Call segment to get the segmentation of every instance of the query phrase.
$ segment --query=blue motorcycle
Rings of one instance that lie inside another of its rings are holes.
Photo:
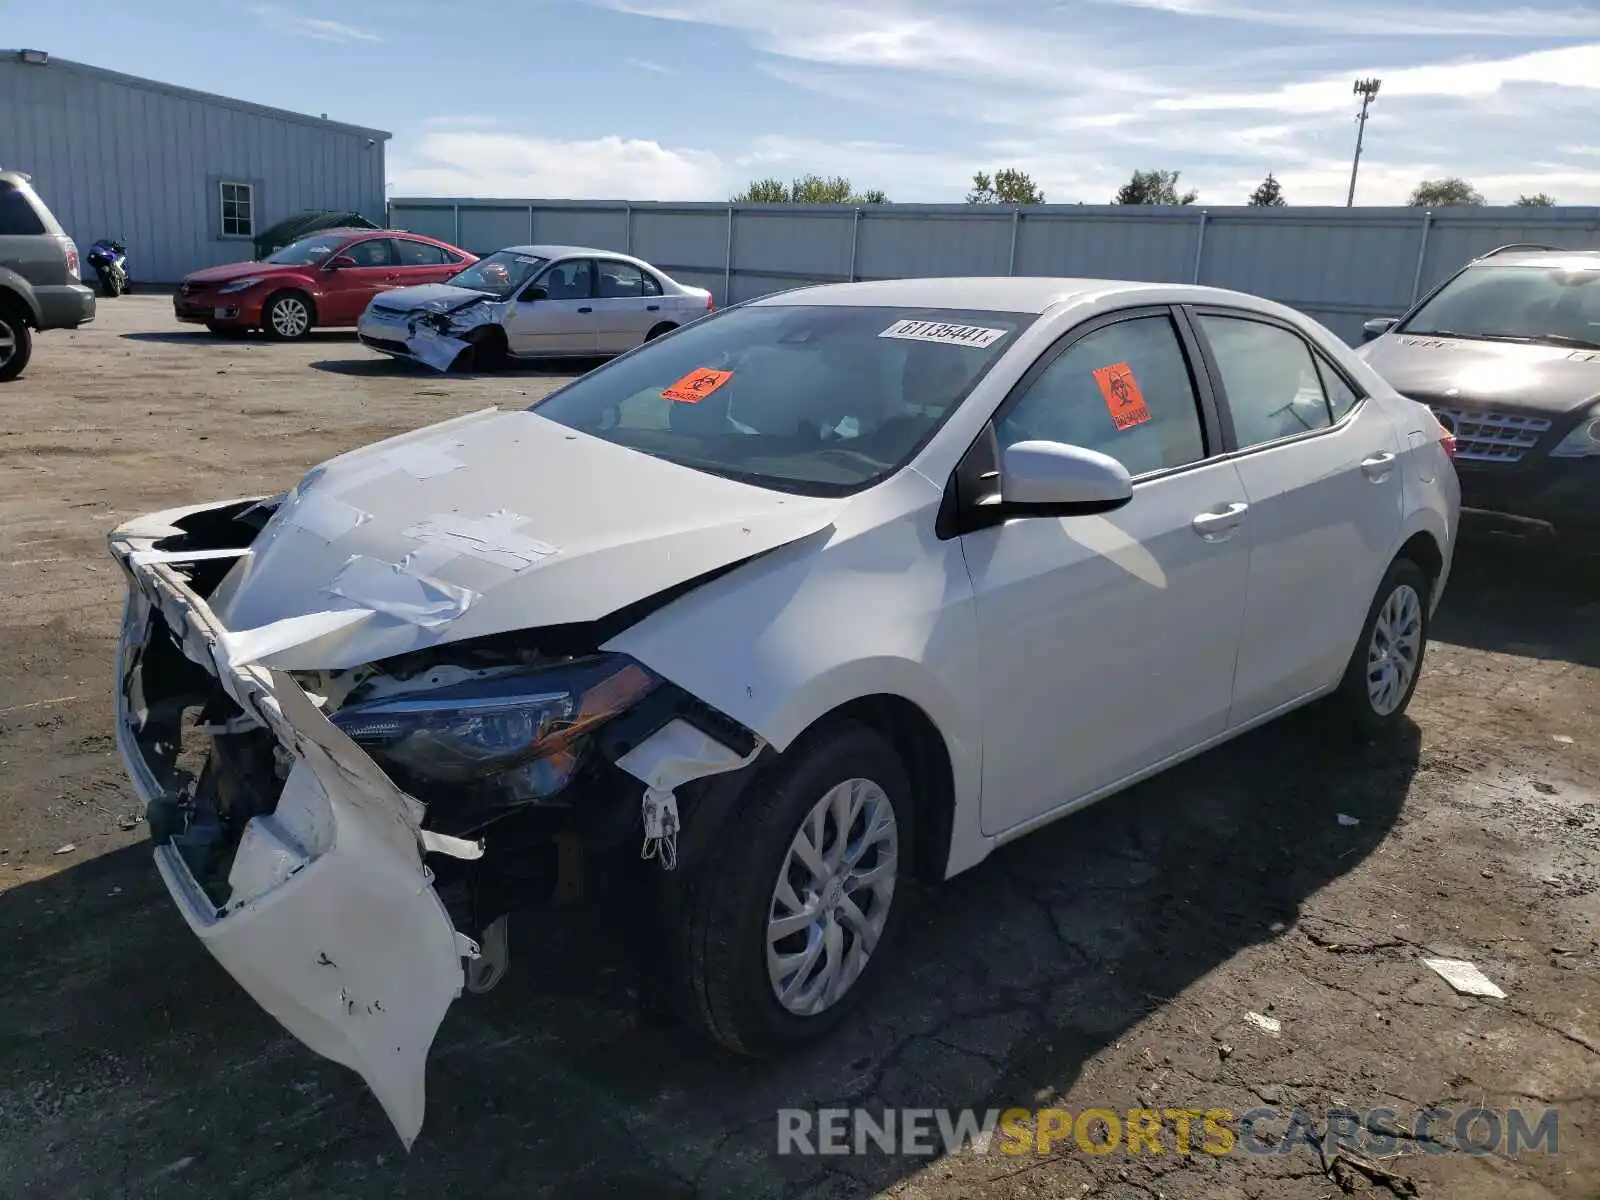
[[[127,268],[127,249],[121,242],[111,238],[99,238],[91,246],[87,255],[87,262],[95,269],[104,296],[114,298],[126,292],[130,286]]]

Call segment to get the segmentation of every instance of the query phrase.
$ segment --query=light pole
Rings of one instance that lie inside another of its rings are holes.
[[[1375,78],[1355,80],[1353,94],[1362,96],[1362,105],[1358,120],[1358,133],[1347,200],[1347,207],[1353,206],[1357,174],[1362,148],[1365,124],[1368,118],[1369,105],[1379,92],[1382,80]]]

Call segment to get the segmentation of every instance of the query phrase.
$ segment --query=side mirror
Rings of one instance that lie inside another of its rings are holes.
[[[327,269],[332,270],[354,268],[359,265],[353,257],[341,254],[333,256],[325,265]]]
[[[1125,465],[1108,455],[1090,449],[1052,441],[1036,440],[1016,443],[1004,451],[1000,470],[1001,502],[1007,507],[1031,515],[1052,516],[1085,515],[1114,510],[1132,500],[1132,479]]]
[[[1365,322],[1363,326],[1363,341],[1371,341],[1386,334],[1398,323],[1396,318],[1375,318]]]
[[[548,300],[549,296],[547,289],[543,286],[535,285],[525,289],[520,298],[522,302],[531,302],[543,300]]]

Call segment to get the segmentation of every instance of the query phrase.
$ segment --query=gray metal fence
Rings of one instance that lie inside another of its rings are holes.
[[[808,283],[942,275],[1084,276],[1201,283],[1259,294],[1299,308],[1354,342],[1364,318],[1402,313],[1423,292],[1475,254],[1511,242],[1600,248],[1600,208],[1456,208],[1428,211],[1405,208],[1165,208],[1126,206],[1042,206],[1017,209],[988,206],[898,204],[877,206],[737,205],[645,202],[398,198],[391,203],[390,223],[483,253],[515,243],[575,244],[631,253],[658,265],[683,282],[710,288],[721,306]]]

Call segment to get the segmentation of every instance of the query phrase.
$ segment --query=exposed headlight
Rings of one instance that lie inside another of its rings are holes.
[[[219,293],[236,293],[257,285],[263,281],[260,277],[250,277],[231,281],[223,285],[218,289]]]
[[[1600,456],[1600,409],[1595,409],[1551,451],[1551,456],[1576,458]]]
[[[560,667],[481,680],[342,707],[330,719],[379,763],[405,780],[473,789],[496,801],[513,803],[550,798],[562,789],[576,770],[588,734],[637,703],[660,683],[658,678],[625,656],[606,654]]]

